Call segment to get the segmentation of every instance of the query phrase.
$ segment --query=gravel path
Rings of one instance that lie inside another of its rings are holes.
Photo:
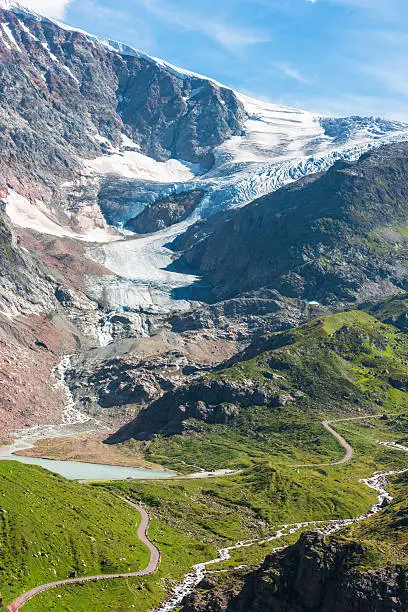
[[[77,584],[108,579],[125,578],[129,578],[153,574],[157,569],[160,562],[160,553],[156,546],[150,540],[147,533],[150,521],[150,517],[144,508],[124,498],[120,498],[125,502],[137,510],[140,514],[141,518],[137,533],[139,540],[148,547],[150,554],[149,562],[146,568],[137,572],[122,574],[110,574],[85,577],[81,577],[57,581],[41,585],[33,588],[20,596],[7,607],[7,612],[14,612],[21,609],[25,603],[42,592],[64,585],[71,584]]]
[[[335,437],[335,438],[346,451],[346,455],[341,459],[339,461],[333,462],[329,465],[340,465],[348,462],[352,457],[354,452],[351,446],[337,431],[333,429],[328,421],[321,422],[325,429]]]

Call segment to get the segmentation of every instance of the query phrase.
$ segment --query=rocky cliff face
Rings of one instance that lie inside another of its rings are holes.
[[[190,428],[188,421],[195,420],[210,424],[225,424],[232,423],[239,415],[241,406],[264,405],[268,403],[278,404],[280,400],[266,389],[252,388],[247,385],[229,381],[207,380],[201,380],[193,383],[187,388],[183,387],[173,392],[168,393],[153,403],[138,415],[134,421],[109,439],[109,443],[116,443],[133,437],[140,440],[150,440],[154,434],[169,436],[182,433]]]
[[[56,281],[36,258],[30,256],[29,251],[21,249],[19,237],[12,232],[3,213],[0,212],[0,388],[0,430],[4,436],[9,429],[44,422],[50,422],[60,415],[65,399],[64,393],[57,385],[52,373],[60,358],[60,352],[65,349],[72,350],[74,345],[72,330],[66,329],[70,326],[58,320],[58,302],[55,296]]]
[[[173,391],[188,379],[189,375],[200,369],[200,365],[192,365],[183,353],[176,351],[169,352],[153,356],[148,359],[137,359],[136,355],[129,354],[93,363],[89,360],[85,364],[75,363],[75,368],[69,378],[71,390],[80,404],[89,410],[117,408],[126,407],[137,411],[159,398],[166,392]],[[85,389],[89,390],[90,394],[84,394]]]
[[[2,158],[0,164],[0,187],[12,186],[21,193],[48,200],[55,196],[54,206],[60,208],[58,196],[60,185],[82,173],[84,159],[91,159],[119,149],[123,133],[132,141],[137,150],[155,160],[163,161],[173,158],[208,168],[213,164],[213,149],[232,135],[240,132],[245,115],[242,105],[231,91],[208,80],[170,67],[163,62],[157,62],[129,48],[97,39],[19,8],[8,10],[0,7],[0,96],[1,106],[0,117]],[[70,196],[64,187],[64,197]]]
[[[199,304],[189,312],[175,315],[170,320],[173,331],[179,333],[193,331],[207,330],[221,337],[247,342],[252,338],[261,336],[266,333],[284,330],[296,326],[309,320],[325,310],[317,305],[312,307],[295,298],[284,298],[277,290],[265,289],[242,294],[234,298],[220,301],[213,304]]]
[[[231,612],[341,612],[348,610],[355,612],[404,612],[408,605],[407,576],[406,569],[396,566],[391,566],[386,569],[373,569],[365,572],[363,567],[367,562],[367,549],[361,543],[351,543],[343,544],[335,539],[325,542],[323,536],[315,533],[307,533],[293,546],[267,557],[260,568],[248,574],[237,572],[225,586],[217,585],[216,579],[206,578],[196,593],[186,598],[181,608],[182,612],[210,611],[219,612],[227,610]]]
[[[4,211],[0,211],[0,276],[1,280],[0,293],[0,312],[10,315],[40,313],[51,309],[55,305],[54,292],[51,280],[38,265],[19,248],[16,237],[12,233],[4,215]]]

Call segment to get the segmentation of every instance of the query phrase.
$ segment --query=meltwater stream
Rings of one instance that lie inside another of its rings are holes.
[[[256,545],[260,545],[275,541],[306,528],[315,529],[326,535],[332,535],[344,528],[356,522],[364,520],[380,512],[384,505],[391,503],[393,497],[387,490],[387,477],[406,473],[408,469],[383,472],[377,472],[370,478],[359,481],[378,493],[377,501],[366,514],[354,518],[346,519],[322,521],[315,521],[293,524],[288,524],[280,526],[274,535],[268,538],[241,542],[218,551],[218,557],[206,562],[194,565],[191,572],[186,575],[183,581],[174,588],[170,598],[163,603],[157,608],[156,612],[171,612],[180,606],[184,598],[195,590],[206,574],[209,567],[230,559],[232,551]],[[271,549],[270,555],[283,547],[279,546]],[[407,447],[399,448],[408,451]]]

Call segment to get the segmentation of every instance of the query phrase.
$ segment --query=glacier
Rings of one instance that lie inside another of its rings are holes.
[[[51,23],[63,29],[81,32],[90,42],[119,55],[140,57],[182,80],[192,77],[210,82],[231,92],[240,101],[246,117],[241,133],[226,140],[214,150],[214,166],[207,172],[181,159],[157,160],[143,154],[127,135],[123,135],[121,146],[115,147],[99,133],[89,134],[90,138],[105,145],[104,154],[92,160],[82,159],[82,170],[74,183],[61,184],[62,194],[91,185],[99,185],[98,203],[107,222],[113,229],[91,231],[82,236],[67,227],[62,227],[40,202],[33,204],[10,190],[6,198],[6,210],[14,224],[45,233],[98,243],[88,249],[91,257],[111,270],[116,276],[92,287],[101,303],[111,310],[124,307],[139,310],[150,309],[158,313],[189,309],[188,289],[201,281],[192,274],[179,274],[169,269],[175,256],[167,245],[195,222],[221,211],[248,205],[252,201],[302,177],[327,170],[338,160],[353,161],[372,148],[408,139],[408,124],[374,117],[325,117],[311,112],[253,99],[203,76],[173,65],[116,41],[99,38],[81,30],[42,16],[11,0],[0,0],[0,8],[10,10],[22,18]],[[141,237],[121,231],[128,221],[136,216],[147,206],[168,196],[199,189],[206,193],[199,206],[186,221],[155,234]],[[14,44],[8,25],[4,22],[1,26],[0,33],[9,46]],[[117,190],[119,205],[111,203],[109,189]],[[109,342],[109,324],[103,332]],[[190,97],[198,94],[199,88],[191,92]],[[129,195],[122,199],[123,188]],[[102,197],[104,190],[108,190],[107,198]]]

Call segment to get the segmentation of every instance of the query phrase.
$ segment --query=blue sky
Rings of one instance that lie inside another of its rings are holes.
[[[227,85],[254,96],[327,114],[354,114],[379,115],[408,120],[408,0],[70,0],[26,0],[25,4],[63,18],[66,22],[101,36],[114,38],[185,68],[210,76]]]

